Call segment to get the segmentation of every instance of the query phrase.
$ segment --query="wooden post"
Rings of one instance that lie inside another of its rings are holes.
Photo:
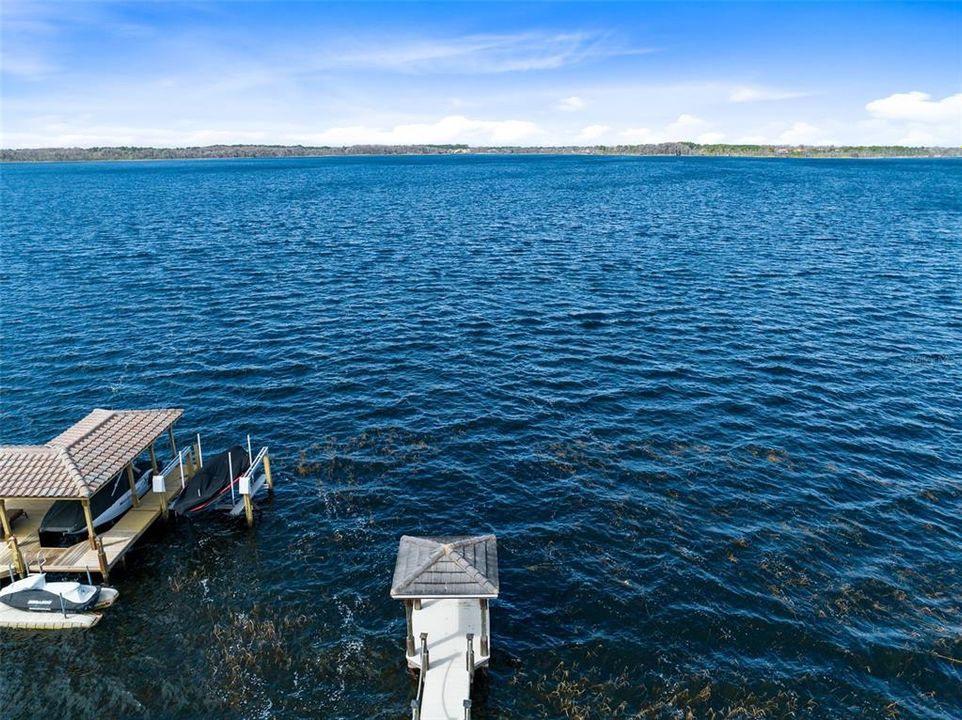
[[[92,515],[88,498],[82,498],[81,502],[86,523],[90,545],[92,549],[96,549],[97,545],[96,541],[97,537],[95,529]]]
[[[163,519],[166,521],[169,515],[168,499],[166,487],[166,477],[162,475],[155,475],[152,479],[154,493],[159,496],[160,505]]]
[[[152,470],[156,474],[159,470],[159,469],[156,457],[154,441],[149,445],[149,451]]]
[[[11,526],[6,514],[5,500],[0,497],[0,524],[2,524],[3,538],[7,538],[13,535]]]
[[[193,468],[195,472],[200,469],[201,465],[200,446],[199,440],[193,444],[193,458],[192,460]]]
[[[18,543],[16,536],[11,534],[8,539],[8,542],[11,547],[14,558],[14,562],[17,574],[22,578],[28,576],[28,570]]]
[[[135,475],[134,474],[133,463],[128,463],[126,470],[127,477],[131,492],[132,506],[137,509],[140,505],[139,495],[137,491]]]
[[[97,547],[99,567],[105,584],[109,582],[109,568],[105,552],[103,546],[102,538],[98,538]]]
[[[488,599],[480,599],[481,613],[481,627],[480,652],[482,656],[487,656],[490,654],[489,649],[488,612]]]
[[[264,470],[266,483],[269,493],[273,493],[273,484],[270,466],[269,454],[265,453],[263,460]]]
[[[243,495],[243,499],[247,524],[249,528],[253,527],[254,521],[253,506],[251,497],[249,492]]]
[[[415,655],[415,640],[413,632],[413,600],[404,600],[407,633],[406,638],[406,655],[413,658]]]
[[[177,456],[177,448],[173,430],[173,426],[168,428],[168,436],[170,445],[171,453],[171,457],[173,458]]]

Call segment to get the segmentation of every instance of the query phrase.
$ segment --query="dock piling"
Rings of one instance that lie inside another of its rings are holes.
[[[3,535],[3,539],[12,536],[12,529],[6,514],[5,500],[0,497],[0,525],[2,525]]]
[[[270,464],[269,454],[265,453],[263,460],[265,478],[269,494],[273,494],[273,484],[271,471]]]
[[[484,599],[480,599],[481,617],[481,627],[480,650],[482,656],[487,656],[490,654],[489,649],[488,615],[488,600],[483,598]]]
[[[89,542],[92,549],[97,549],[96,539],[97,537],[90,506],[89,498],[83,498],[81,501],[87,529]]]
[[[104,551],[102,538],[97,537],[97,546],[98,560],[100,568],[100,572],[105,584],[109,582],[109,566],[105,551]]]
[[[11,549],[15,566],[18,576],[25,577],[28,575],[27,565],[23,557],[16,535],[11,534],[8,539],[8,544]]]
[[[413,632],[413,600],[404,600],[407,632],[406,639],[406,654],[409,658],[413,658],[415,655],[415,640]]]
[[[140,498],[137,489],[136,480],[133,465],[132,463],[128,463],[126,467],[126,472],[129,486],[130,486],[132,506],[137,509],[140,505]]]
[[[249,528],[253,527],[254,522],[253,505],[251,494],[251,477],[248,475],[240,475],[238,484],[239,486],[239,491],[242,497],[243,501],[246,520]]]
[[[159,496],[162,517],[166,521],[169,516],[169,503],[167,495],[166,478],[163,474],[155,474],[153,477],[153,492]]]

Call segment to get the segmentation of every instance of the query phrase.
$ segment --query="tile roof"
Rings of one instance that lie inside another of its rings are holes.
[[[466,597],[497,597],[499,589],[497,553],[497,541],[495,535],[418,538],[420,537],[401,536],[391,593],[393,598]]]
[[[88,497],[135,458],[183,414],[181,409],[141,410],[112,410],[96,409],[79,422],[44,445],[0,446],[0,497],[48,497],[77,498]]]

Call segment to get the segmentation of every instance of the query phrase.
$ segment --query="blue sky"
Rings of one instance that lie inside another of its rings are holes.
[[[605,144],[664,141],[956,145],[962,144],[962,3],[812,3],[440,3],[186,2],[35,2],[4,0],[2,6],[2,143],[3,147],[260,143],[344,145],[358,143]]]

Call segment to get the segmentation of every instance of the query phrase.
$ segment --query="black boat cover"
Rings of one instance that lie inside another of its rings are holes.
[[[189,481],[173,507],[176,514],[181,515],[196,514],[212,508],[220,497],[230,492],[231,484],[250,468],[250,458],[246,449],[240,446],[233,446],[227,451],[219,454],[209,459]],[[231,468],[234,474],[231,478]]]
[[[81,502],[73,500],[58,500],[52,504],[42,519],[38,531],[40,546],[45,547],[69,547],[87,538],[86,523]],[[95,530],[100,531],[110,523],[96,524],[97,519],[124,495],[130,489],[125,470],[121,472],[100,488],[90,499],[91,514],[95,522]],[[137,462],[134,466],[135,477],[139,478],[150,466],[149,463]]]

